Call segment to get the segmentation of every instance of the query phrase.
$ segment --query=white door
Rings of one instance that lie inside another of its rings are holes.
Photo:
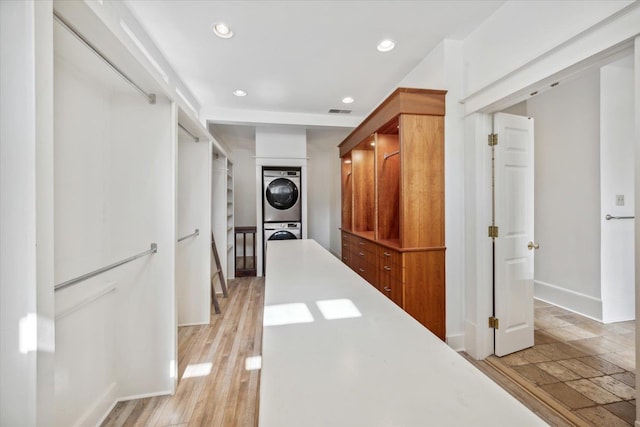
[[[498,141],[494,147],[494,223],[498,228],[498,237],[494,239],[494,292],[495,316],[498,320],[498,326],[495,332],[495,355],[502,356],[534,345],[533,279],[534,271],[534,251],[537,246],[534,241],[534,156],[533,119],[498,112],[494,117],[493,129]]]

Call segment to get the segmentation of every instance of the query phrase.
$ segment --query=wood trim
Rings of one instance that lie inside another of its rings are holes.
[[[353,150],[351,154],[352,156],[351,173],[352,189],[352,222],[354,231],[375,231],[375,204],[374,200],[375,190],[374,167],[374,152],[371,150]]]
[[[397,135],[381,134],[377,134],[376,151],[376,183],[377,187],[376,196],[378,199],[376,202],[377,210],[376,212],[378,236],[376,237],[380,240],[399,240],[400,236],[400,217],[399,213],[400,201],[400,156],[396,155],[385,159],[385,155],[399,150],[399,140]]]
[[[353,229],[353,189],[352,170],[351,155],[341,160],[341,177],[342,199],[342,219],[341,224],[343,229]]]
[[[405,248],[400,247],[399,243],[395,243],[387,240],[376,240],[373,235],[373,232],[360,232],[354,231],[344,228],[339,229],[346,234],[350,235],[367,240],[378,245],[383,246],[395,251],[402,252],[413,252],[436,251],[446,251],[446,246],[421,247]]]
[[[445,116],[445,98],[447,91],[437,90],[406,88],[398,88],[388,97],[353,131],[338,145],[341,157],[353,149],[359,144],[383,126],[388,123],[400,114],[409,114],[439,116]]]
[[[400,211],[400,234],[402,247],[423,247],[444,246],[445,239],[444,220],[444,118],[437,116],[402,115],[400,122],[400,152],[401,170],[400,198],[401,202]]]

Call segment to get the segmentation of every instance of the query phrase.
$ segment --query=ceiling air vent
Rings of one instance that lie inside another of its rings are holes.
[[[328,113],[335,114],[350,114],[352,111],[353,110],[341,109],[329,109]]]

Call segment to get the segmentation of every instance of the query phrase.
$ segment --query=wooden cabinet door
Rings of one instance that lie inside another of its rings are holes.
[[[445,250],[433,250],[432,251],[410,252],[405,252],[404,289],[404,309],[413,317],[425,326],[441,339],[445,340]]]

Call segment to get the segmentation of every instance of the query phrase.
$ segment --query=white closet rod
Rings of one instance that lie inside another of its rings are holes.
[[[54,291],[56,292],[67,287],[71,286],[115,268],[144,256],[151,254],[157,253],[157,244],[152,242],[149,250],[148,250],[128,258],[117,262],[107,266],[77,277],[64,282],[54,286]]]
[[[199,142],[199,137],[197,137],[193,134],[186,128],[182,125],[183,124],[178,123],[179,128],[181,129],[189,135],[194,139],[194,142]]]
[[[199,229],[194,229],[196,230],[192,233],[188,235],[182,237],[177,240],[179,242],[180,242],[187,239],[191,237],[198,236],[199,234]]]
[[[156,104],[156,95],[154,94],[148,93],[133,81],[122,71],[115,65],[101,52],[92,44],[77,30],[54,11],[53,13],[54,19],[58,22],[81,42],[86,46],[104,62],[108,66],[121,77],[132,86],[146,98],[150,104]]]

